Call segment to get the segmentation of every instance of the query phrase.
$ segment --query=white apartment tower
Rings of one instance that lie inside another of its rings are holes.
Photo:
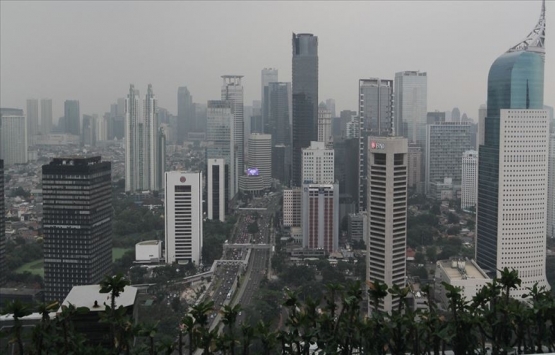
[[[555,239],[555,133],[551,133],[550,139],[549,162],[549,180],[548,184],[549,188],[548,193],[547,220],[547,236]]]
[[[0,158],[3,159],[6,167],[15,164],[24,164],[28,162],[28,143],[27,124],[25,116],[7,115],[2,115],[0,118]]]
[[[224,158],[219,158],[215,159],[208,159],[207,168],[207,205],[208,209],[207,218],[213,220],[218,220],[225,222],[228,199],[228,192],[229,176],[228,166]]]
[[[302,148],[302,180],[303,184],[309,183],[316,184],[334,184],[334,150],[326,147],[324,142],[317,142],[311,141],[309,148]]]
[[[461,195],[461,209],[468,211],[475,210],[477,202],[478,165],[478,152],[473,150],[463,152],[462,161]]]
[[[171,264],[176,262],[181,264],[185,263],[192,262],[196,265],[200,265],[203,236],[202,182],[202,173],[192,173],[175,171],[165,173],[165,257],[166,263]]]
[[[141,101],[138,90],[135,90],[134,85],[130,85],[129,93],[125,103],[125,145],[126,149],[125,162],[125,190],[130,192],[151,190],[156,192],[162,188],[162,181],[159,181],[159,177],[162,176],[161,171],[165,168],[159,158],[159,131],[157,101],[153,93],[151,84],[149,84],[144,102]]]
[[[405,287],[406,265],[407,206],[408,160],[408,142],[406,138],[396,137],[368,137],[368,183],[367,236],[366,240],[367,248],[367,282],[371,283],[377,281],[384,283],[390,287],[394,285]],[[381,311],[391,312],[392,308],[397,304],[398,300],[393,299],[390,293],[379,306]],[[369,303],[369,310],[372,311],[373,305]]]

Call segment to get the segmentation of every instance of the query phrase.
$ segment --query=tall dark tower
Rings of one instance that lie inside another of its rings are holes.
[[[488,79],[488,95],[484,142],[479,148],[477,226],[476,260],[481,268],[494,276],[505,268],[518,270],[522,285],[511,295],[519,297],[526,293],[526,288],[537,284],[548,287],[545,275],[546,221],[548,173],[548,151],[549,125],[547,112],[543,110],[545,47],[545,4],[544,0],[539,22],[525,39],[497,58],[490,68]]]
[[[5,213],[4,208],[5,204],[4,199],[4,167],[3,160],[0,160],[0,286],[6,283],[6,258],[5,249],[6,245],[5,230]]]
[[[64,103],[64,123],[65,121],[64,133],[81,136],[81,129],[80,108],[78,100],[66,100]]]
[[[293,33],[292,42],[292,116],[292,186],[301,186],[302,164],[302,148],[310,147],[310,141],[317,141],[318,135],[318,38],[311,34],[297,34]]]
[[[62,302],[73,286],[99,283],[112,269],[112,221],[111,162],[101,162],[101,156],[87,158],[79,157],[56,158],[42,168],[44,252],[45,298],[46,302],[57,300]]]
[[[179,87],[177,95],[177,140],[178,144],[182,144],[184,140],[187,140],[187,136],[189,132],[196,130],[194,119],[195,113],[191,95],[187,87]]]

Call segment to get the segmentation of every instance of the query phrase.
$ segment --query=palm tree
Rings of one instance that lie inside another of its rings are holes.
[[[234,329],[238,314],[241,310],[241,306],[238,304],[234,306],[225,305],[220,311],[223,317],[223,323],[227,326],[229,339],[231,344],[230,345],[230,351],[232,355],[236,354],[235,353],[235,340]]]
[[[12,314],[13,316],[14,324],[11,329],[12,337],[13,335],[11,342],[15,342],[18,347],[18,353],[23,354],[24,346],[23,348],[22,333],[21,334],[22,328],[21,321],[20,319],[31,314],[32,313],[30,308],[19,300],[15,300],[7,303],[5,307],[2,311],[1,315]]]
[[[253,339],[255,335],[255,329],[251,326],[248,324],[243,324],[245,323],[241,324],[242,342],[242,346],[243,350],[242,354],[245,355],[249,355],[249,348]]]
[[[118,323],[117,314],[121,314],[116,312],[116,298],[124,291],[125,287],[130,284],[128,280],[124,278],[123,273],[119,273],[114,276],[105,276],[104,278],[100,283],[100,293],[110,293],[110,306],[106,306],[107,312],[108,310],[111,337],[114,344],[114,348],[117,349],[120,345],[117,338],[116,333],[116,323]]]
[[[184,317],[181,321],[182,328],[184,332],[188,334],[189,344],[189,354],[192,355],[196,349],[195,342],[194,343],[195,337],[195,319],[189,314]]]
[[[276,341],[276,334],[270,331],[269,326],[263,322],[259,321],[256,326],[256,333],[258,337],[262,342],[263,352],[264,355],[269,355],[273,349],[275,345]]]
[[[155,337],[158,329],[158,326],[159,322],[158,322],[154,324],[147,324],[143,325],[141,329],[139,334],[143,336],[147,336],[149,340],[149,355],[155,355],[154,338]]]
[[[50,318],[50,313],[55,311],[59,307],[59,303],[57,301],[50,304],[43,303],[39,304],[37,311],[41,316],[41,322],[34,330],[33,342],[35,346],[35,350],[37,355],[41,355],[43,348],[47,347],[44,343],[44,339],[50,340],[50,333],[52,329]]]

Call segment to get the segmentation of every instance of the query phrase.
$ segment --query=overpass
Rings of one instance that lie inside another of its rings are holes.
[[[238,208],[239,211],[266,211],[267,209],[268,208],[257,207],[259,208],[253,207],[241,207],[243,208]]]
[[[247,243],[243,244],[224,244],[224,248],[244,249],[271,249],[272,245],[270,244],[254,244]]]

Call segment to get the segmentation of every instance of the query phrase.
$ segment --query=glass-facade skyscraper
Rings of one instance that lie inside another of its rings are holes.
[[[292,61],[292,185],[297,187],[301,186],[302,164],[302,148],[306,148],[310,146],[310,141],[317,141],[318,135],[318,43],[318,37],[311,34],[297,34],[293,33],[292,42],[292,50],[293,54]]]
[[[485,121],[484,144],[479,147],[479,161],[476,258],[479,265],[489,273],[494,274],[505,267],[517,270],[522,280],[522,286],[515,292],[515,296],[521,295],[526,287],[530,287],[535,283],[546,285],[545,270],[547,187],[547,167],[549,124],[543,105],[545,46],[545,3],[543,4],[539,22],[527,38],[496,59],[489,71],[487,113]]]

